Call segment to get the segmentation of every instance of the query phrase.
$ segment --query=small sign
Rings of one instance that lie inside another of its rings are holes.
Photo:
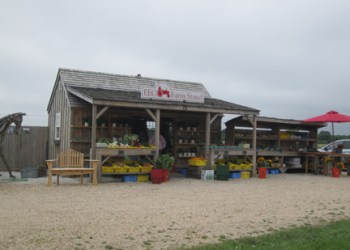
[[[200,91],[180,90],[170,88],[169,84],[163,83],[156,83],[154,87],[143,86],[141,89],[141,98],[144,99],[153,99],[157,100],[174,101],[185,102],[204,103],[204,93]]]

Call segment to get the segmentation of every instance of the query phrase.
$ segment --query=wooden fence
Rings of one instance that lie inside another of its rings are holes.
[[[10,133],[5,135],[3,143],[3,152],[7,161],[12,169],[10,170],[19,171],[25,167],[33,166],[46,165],[45,161],[48,155],[48,127],[27,127],[23,126],[21,133],[17,135]],[[4,163],[0,157],[0,171],[7,171]]]

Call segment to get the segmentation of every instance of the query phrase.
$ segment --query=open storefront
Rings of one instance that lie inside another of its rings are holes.
[[[100,168],[110,157],[140,156],[151,161],[161,153],[170,153],[176,157],[176,168],[186,167],[188,158],[201,156],[209,159],[210,153],[210,144],[216,144],[221,138],[221,121],[224,114],[231,114],[242,115],[251,121],[253,127],[258,110],[217,99],[211,97],[207,90],[202,84],[198,83],[148,78],[137,76],[114,75],[102,73],[63,69],[59,69],[55,84],[48,107],[49,117],[49,157],[54,157],[59,152],[71,148],[84,153],[86,157],[97,158],[101,161]],[[99,147],[106,141],[115,142],[116,147],[109,148]],[[133,145],[132,136],[137,136],[137,144]],[[208,161],[207,169],[213,168],[212,164]]]

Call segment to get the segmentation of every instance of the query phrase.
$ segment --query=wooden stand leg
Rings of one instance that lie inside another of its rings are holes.
[[[52,170],[51,172],[52,168],[52,162],[47,162],[48,168],[48,179],[47,186],[52,186]]]
[[[98,162],[93,162],[92,165],[93,163],[93,168],[94,170],[92,176],[92,181],[93,185],[97,185],[97,168]]]
[[[82,186],[83,182],[83,174],[81,174],[80,177],[80,183]]]
[[[57,185],[59,185],[59,174],[57,174]]]

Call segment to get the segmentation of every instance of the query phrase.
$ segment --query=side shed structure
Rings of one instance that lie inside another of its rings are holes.
[[[181,150],[178,143],[181,139],[178,132],[183,127],[196,127],[188,134],[190,138],[184,139],[189,144],[194,144],[191,148],[202,149],[202,156],[209,157],[209,145],[219,138],[221,130],[221,119],[224,114],[235,114],[245,116],[251,123],[253,128],[256,127],[256,117],[259,113],[259,110],[221,100],[211,97],[204,85],[200,83],[141,77],[141,75],[133,76],[102,73],[68,69],[59,69],[47,109],[49,116],[49,157],[54,157],[58,152],[72,148],[80,151],[92,158],[96,158],[96,143],[98,139],[109,137],[120,136],[124,133],[141,133],[146,127],[149,121],[155,124],[153,132],[155,139],[155,156],[159,155],[161,134],[166,135],[167,145],[171,145],[171,151],[177,158]]]

